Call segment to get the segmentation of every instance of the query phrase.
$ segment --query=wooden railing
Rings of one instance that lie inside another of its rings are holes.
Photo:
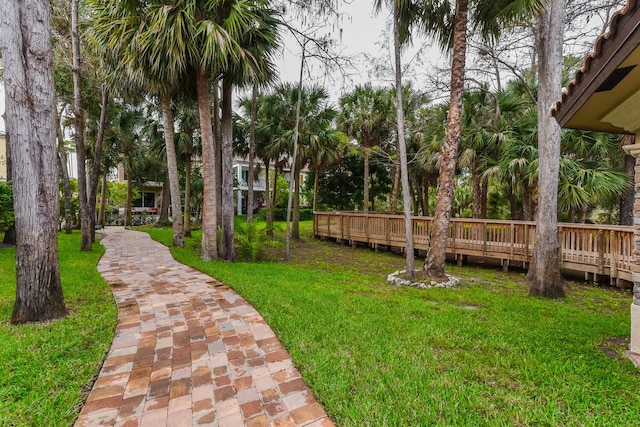
[[[561,268],[582,272],[596,280],[598,275],[609,276],[614,283],[618,278],[631,282],[632,276],[633,227],[561,223],[558,230],[561,253]],[[463,256],[476,256],[500,260],[506,269],[510,263],[519,262],[526,268],[531,260],[536,227],[535,222],[474,219],[452,219],[450,225],[447,252],[461,262]],[[368,214],[353,212],[333,212],[314,212],[314,234],[322,238],[331,238],[351,244],[364,243],[375,248],[381,246],[405,248],[404,216],[398,215]],[[433,217],[413,217],[414,250],[424,250],[428,249]]]

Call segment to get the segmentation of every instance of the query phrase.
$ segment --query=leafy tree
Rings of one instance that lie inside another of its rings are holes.
[[[340,113],[337,121],[338,127],[361,146],[364,162],[364,198],[363,209],[366,214],[369,208],[369,179],[370,175],[369,164],[372,151],[388,137],[392,130],[392,120],[394,116],[392,100],[389,91],[381,88],[374,88],[369,84],[355,87],[352,92],[342,95],[339,102],[340,106]]]

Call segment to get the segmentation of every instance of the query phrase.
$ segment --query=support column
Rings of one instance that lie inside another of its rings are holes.
[[[631,324],[630,355],[635,364],[640,367],[640,144],[633,144],[622,147],[624,150],[635,158],[634,191],[635,189],[634,208],[634,246],[632,254],[632,276],[634,285],[633,290],[633,298],[630,310]]]

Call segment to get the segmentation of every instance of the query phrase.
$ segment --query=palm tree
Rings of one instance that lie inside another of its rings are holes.
[[[364,161],[364,197],[363,209],[366,214],[369,209],[369,181],[370,177],[369,166],[370,158],[373,148],[380,145],[383,139],[387,138],[391,130],[392,105],[388,90],[380,88],[373,88],[371,84],[358,86],[351,92],[342,96],[339,101],[340,107],[340,113],[337,120],[338,126],[350,137],[357,141],[361,145]]]
[[[162,110],[164,131],[171,198],[174,216],[173,221],[173,245],[184,246],[182,218],[181,197],[174,140],[175,136],[172,109],[172,90],[186,75],[188,66],[187,59],[191,51],[183,30],[189,26],[183,10],[179,7],[182,3],[168,7],[160,2],[133,1],[129,2],[91,0],[91,5],[94,13],[92,26],[96,39],[104,48],[105,56],[109,58],[108,64],[113,64],[114,70],[125,81],[124,86],[137,85],[148,89],[159,97]]]

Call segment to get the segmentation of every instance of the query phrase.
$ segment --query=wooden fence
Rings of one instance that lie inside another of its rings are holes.
[[[619,279],[630,282],[632,278],[631,270],[633,245],[633,227],[563,223],[559,223],[559,240],[561,251],[561,268],[585,273],[585,278],[597,280],[598,276],[609,276],[614,284]],[[464,256],[476,256],[500,260],[506,270],[510,264],[519,263],[526,269],[532,257],[536,222],[477,219],[452,219],[449,231],[447,251],[461,263]],[[372,247],[405,248],[404,215],[369,214],[333,211],[333,212],[314,212],[314,232],[317,237],[334,239],[339,242],[352,244],[363,243]],[[433,217],[413,217],[414,250],[426,250],[429,246],[429,238],[432,228]]]

